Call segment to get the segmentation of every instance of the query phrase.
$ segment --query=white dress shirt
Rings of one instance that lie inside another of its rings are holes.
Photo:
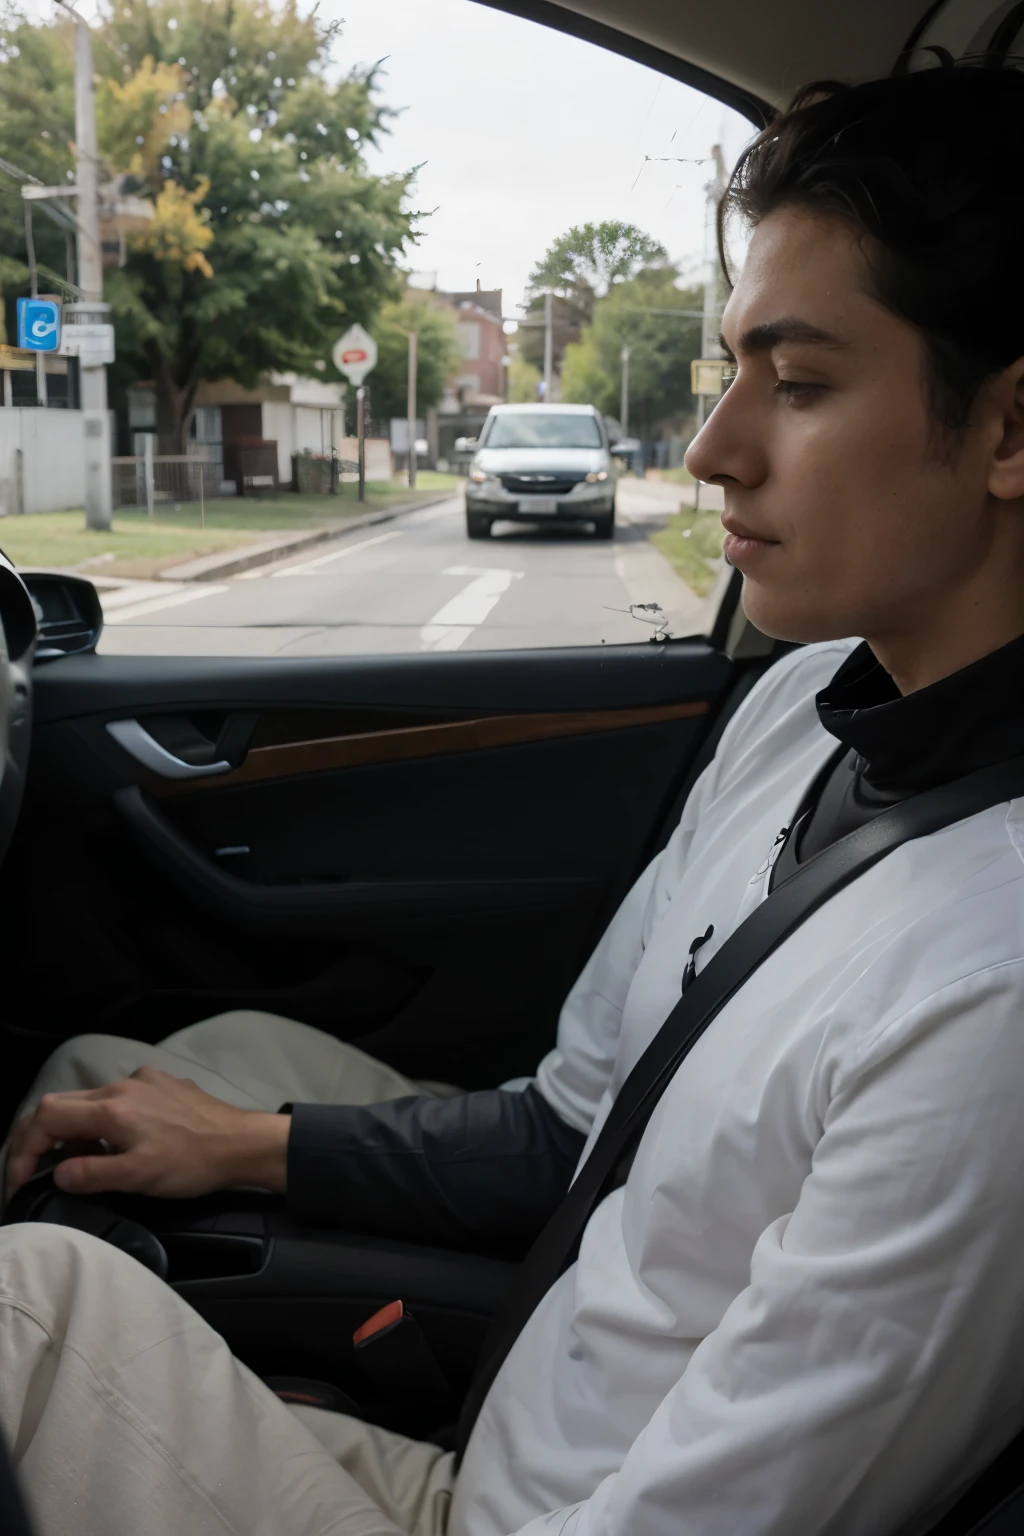
[[[456,1487],[449,1536],[886,1536],[921,1531],[1024,1422],[1024,800],[1010,802],[895,851],[826,904],[781,945],[720,1013],[662,1096],[624,1185],[599,1204],[586,1229],[578,1259],[541,1302],[501,1369],[479,1417]],[[675,1004],[691,940],[714,923],[698,971],[767,891],[770,849],[836,744],[819,723],[813,701],[855,642],[808,647],[775,666],[735,714],[671,841],[630,892],[565,1005],[555,1048],[538,1069],[538,1086],[564,1118],[595,1137],[622,1082]]]

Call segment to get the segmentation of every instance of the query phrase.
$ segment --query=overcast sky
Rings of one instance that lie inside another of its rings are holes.
[[[416,205],[432,212],[412,264],[445,288],[502,287],[506,314],[515,314],[530,269],[556,237],[578,222],[623,219],[653,234],[688,271],[698,273],[703,245],[705,164],[677,163],[707,156],[713,141],[723,142],[730,165],[753,130],[745,119],[691,89],[598,48],[468,0],[320,0],[320,15],[344,24],[333,55],[339,69],[383,59],[380,94],[389,105],[402,110],[379,153],[369,153],[373,170],[405,170],[422,163],[415,191]],[[54,14],[53,0],[26,0],[29,13],[42,18]],[[96,0],[80,0],[84,15],[96,14]]]
[[[591,45],[466,0],[321,0],[321,15],[345,19],[335,58],[344,67],[385,57],[381,85],[387,103],[405,109],[372,164],[382,169],[406,169],[423,161],[417,184],[417,206],[434,210],[414,262],[445,288],[503,287],[507,314],[514,314],[530,269],[553,239],[577,222],[617,218],[634,223],[657,237],[675,258],[697,270],[703,246],[704,186],[710,167],[654,157],[705,158],[715,140],[722,139],[730,164],[753,131],[745,119],[692,89]]]

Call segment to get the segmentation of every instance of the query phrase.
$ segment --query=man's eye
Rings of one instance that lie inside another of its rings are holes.
[[[781,395],[789,402],[794,404],[808,402],[824,391],[825,386],[815,383],[784,379],[779,379],[775,385],[776,392]]]

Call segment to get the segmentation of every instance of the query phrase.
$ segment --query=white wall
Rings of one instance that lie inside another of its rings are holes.
[[[0,508],[7,516],[18,512],[33,513],[81,508],[84,504],[86,483],[84,425],[81,410],[0,407]],[[21,455],[20,477],[18,467],[18,451]],[[21,505],[19,509],[19,478]]]
[[[294,405],[296,452],[308,451],[315,454],[330,454],[333,448],[337,448],[341,435],[341,411],[337,408],[324,408],[306,405]]]
[[[277,442],[279,484],[287,487],[292,482],[292,455],[296,450],[294,438],[293,406],[288,401],[264,401],[262,405],[262,434],[265,439]]]
[[[278,401],[264,401],[262,408],[262,432],[265,439],[278,441],[279,478],[283,484],[290,484],[292,477],[292,455],[296,453],[330,454],[340,444],[342,425],[342,410],[328,398],[329,403],[324,406]]]

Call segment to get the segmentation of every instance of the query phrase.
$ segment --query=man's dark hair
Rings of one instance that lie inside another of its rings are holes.
[[[926,347],[928,396],[933,415],[948,432],[962,433],[980,384],[1024,355],[1024,199],[1020,181],[1024,158],[1024,76],[1015,69],[936,68],[852,87],[826,81],[803,89],[783,116],[763,131],[738,161],[718,215],[722,254],[726,222],[735,213],[753,226],[778,209],[792,207],[844,219],[863,236],[872,297],[921,331]]]

